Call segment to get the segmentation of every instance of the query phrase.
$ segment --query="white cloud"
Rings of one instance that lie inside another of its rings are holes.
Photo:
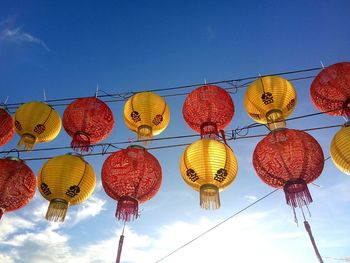
[[[244,198],[249,201],[256,201],[258,198],[254,195],[245,195]]]
[[[103,211],[107,200],[101,199],[95,196],[91,196],[91,197],[87,199],[84,203],[80,204],[78,209],[74,214],[73,219],[74,217],[74,220],[73,224],[75,224],[81,221],[91,217],[94,217],[99,214]]]
[[[17,27],[12,29],[8,28],[3,29],[1,33],[0,34],[0,39],[1,39],[18,43],[28,43],[37,44],[41,46],[47,50],[48,51],[50,51],[49,47],[48,47],[44,41],[39,38],[36,37],[29,33],[22,31],[21,27]]]

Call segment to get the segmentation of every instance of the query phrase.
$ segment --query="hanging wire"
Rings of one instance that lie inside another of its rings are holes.
[[[201,234],[197,236],[181,246],[171,252],[165,256],[157,260],[156,263],[160,262],[179,251],[180,250],[185,247],[202,237],[218,227],[231,219],[245,211],[251,207],[255,205],[268,197],[279,190],[280,189],[276,189],[272,191],[253,202],[227,218],[215,225]]]

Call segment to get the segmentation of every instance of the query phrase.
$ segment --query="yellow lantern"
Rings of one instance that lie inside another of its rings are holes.
[[[181,174],[186,183],[195,190],[200,192],[200,206],[205,209],[216,209],[220,207],[219,191],[231,184],[237,175],[238,167],[237,161],[233,152],[227,145],[214,139],[201,139],[188,146],[182,155],[180,162],[180,168]]]
[[[15,118],[15,125],[16,131],[21,137],[17,147],[21,148],[23,144],[25,150],[33,149],[36,143],[48,142],[52,140],[59,134],[61,127],[61,120],[58,112],[54,110],[51,106],[45,103],[41,102],[29,102],[22,105],[16,110],[14,118]]]
[[[46,162],[41,169],[38,176],[38,187],[41,194],[44,198],[50,202],[46,215],[46,219],[50,221],[58,221],[63,222],[69,206],[81,203],[91,195],[96,185],[96,176],[93,169],[82,157],[69,154],[58,156],[51,159]]]
[[[170,111],[168,106],[165,100],[160,96],[152,92],[141,92],[136,94],[129,98],[124,107],[124,120],[127,127],[138,134],[138,139],[149,139],[165,130],[170,120]]]
[[[288,117],[293,111],[295,107],[297,99],[296,91],[290,82],[282,77],[274,76],[265,76],[267,77],[262,77],[256,80],[247,88],[244,99],[244,103],[246,111],[253,120],[259,123],[268,124],[270,130],[272,130],[285,127],[285,123],[284,119]]]
[[[331,157],[333,161],[337,168],[346,174],[350,175],[350,123],[348,123],[338,131],[335,135],[331,143],[330,150]]]

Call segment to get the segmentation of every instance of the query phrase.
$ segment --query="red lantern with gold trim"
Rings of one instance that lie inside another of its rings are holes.
[[[254,151],[253,158],[253,165],[259,177],[267,184],[275,188],[283,188],[285,193],[287,204],[293,207],[301,207],[312,202],[312,198],[307,186],[307,184],[312,182],[319,177],[323,169],[324,163],[324,157],[322,149],[318,142],[312,136],[305,132],[299,130],[287,129],[281,129],[279,130],[274,130],[258,143]]]
[[[14,134],[15,130],[14,123],[13,119],[6,109],[2,107],[0,107],[0,146],[2,146],[9,142],[12,138]]]
[[[114,118],[111,109],[101,100],[95,97],[89,97],[87,98],[81,98],[74,101],[65,109],[63,116],[63,126],[66,131],[73,139],[71,143],[71,147],[76,150],[85,151],[89,151],[90,145],[94,143],[97,143],[108,137],[112,130],[114,125]]]
[[[313,81],[310,90],[310,94],[313,102],[316,107],[321,111],[325,112],[330,115],[337,116],[343,115],[349,119],[350,119],[350,62],[340,62],[342,63],[337,63],[323,69],[316,77]]]
[[[4,213],[19,209],[23,207],[31,200],[35,193],[36,187],[36,178],[33,172],[25,163],[25,162],[17,158],[9,157],[4,159],[0,159],[0,220]]]
[[[217,135],[219,131],[224,129],[231,121],[234,115],[234,105],[231,97],[225,89],[212,85],[205,85],[194,90],[187,96],[182,109],[184,119],[190,128],[204,136],[210,137],[212,135]]]
[[[116,216],[118,220],[130,221],[130,220],[138,217],[138,205],[152,198],[159,190],[162,180],[162,174],[161,167],[157,159],[144,148],[140,146],[131,146],[126,149],[118,151],[110,155],[103,164],[101,175],[102,184],[105,191],[111,198],[118,201]]]

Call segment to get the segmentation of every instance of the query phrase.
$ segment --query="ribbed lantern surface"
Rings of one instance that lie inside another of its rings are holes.
[[[33,172],[25,163],[25,162],[17,158],[10,157],[8,158],[0,159],[0,220],[4,213],[19,209],[26,205],[32,198],[34,196],[36,188],[36,178]]]
[[[114,126],[114,118],[111,109],[100,99],[93,97],[86,98],[81,98],[74,101],[65,109],[63,116],[63,126],[66,131],[73,139],[71,144],[72,148],[82,151],[88,151],[91,144],[99,142],[109,136]]]
[[[253,158],[253,165],[259,177],[267,184],[276,188],[283,188],[286,196],[287,203],[293,207],[299,207],[311,203],[312,199],[308,189],[307,184],[312,182],[319,177],[323,169],[324,163],[324,157],[322,149],[318,142],[312,136],[305,132],[297,130],[288,129],[284,129],[271,132],[263,139],[258,143],[254,151]]]
[[[149,139],[165,130],[170,120],[170,111],[166,102],[162,97],[152,92],[141,92],[134,95],[125,103],[124,110],[124,120],[127,127],[132,131],[136,132],[138,136],[138,139]]]
[[[120,150],[110,155],[103,164],[101,175],[102,184],[105,191],[110,197],[118,202],[116,216],[118,220],[130,221],[130,220],[138,217],[138,205],[152,198],[159,190],[162,180],[162,172],[161,167],[157,159],[144,148],[140,146],[131,146],[126,149]]]
[[[216,140],[207,138],[209,139],[202,139],[195,142],[188,146],[182,155],[180,161],[180,168],[181,174],[186,183],[193,189],[200,192],[200,206],[205,209],[216,209],[220,207],[219,191],[225,188],[232,183],[236,176],[238,169],[237,161],[233,152],[227,145]]]
[[[323,69],[316,77],[313,81],[310,89],[310,93],[312,100],[314,104],[320,111],[327,112],[327,114],[336,116],[345,115],[350,119],[350,109],[345,109],[350,106],[350,62],[340,62],[342,63],[337,63]]]
[[[61,127],[61,120],[59,114],[49,105],[45,103],[41,102],[30,102],[23,104],[16,110],[15,115],[15,125],[16,131],[21,137],[17,147],[21,148],[23,144],[26,150],[33,149],[35,144],[38,143],[48,142],[52,140],[59,134]]]
[[[284,127],[284,119],[288,117],[294,110],[297,100],[297,96],[295,90],[290,82],[282,77],[274,76],[265,76],[267,77],[262,77],[256,80],[247,88],[244,99],[244,103],[246,111],[253,120],[259,123],[274,123],[278,126]],[[279,127],[270,127],[271,130]]]
[[[225,89],[212,85],[205,85],[194,90],[187,96],[182,109],[184,119],[191,129],[203,135],[212,134],[217,134],[219,130],[222,130],[227,127],[234,115],[234,105],[231,96]]]
[[[350,175],[350,125],[345,125],[347,126],[342,127],[335,135],[331,143],[330,150],[331,157],[334,163],[338,169],[347,174]]]
[[[64,221],[69,206],[79,204],[86,200],[92,193],[96,184],[96,176],[94,171],[90,164],[89,164],[81,157],[67,154],[65,155],[57,156],[47,161],[42,167],[38,176],[38,187],[41,194],[46,200],[51,201],[46,215],[46,219],[52,221]]]
[[[0,146],[2,146],[9,142],[12,138],[14,134],[15,130],[14,123],[13,119],[6,109],[0,107]]]

